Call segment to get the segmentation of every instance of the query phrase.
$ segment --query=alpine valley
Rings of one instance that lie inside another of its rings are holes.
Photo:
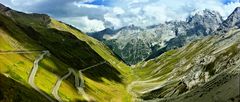
[[[132,25],[116,29],[112,29],[108,28],[102,31],[86,34],[72,26],[57,20],[45,14],[29,13],[20,12],[0,4],[0,102],[102,102],[202,102],[240,102],[240,35],[240,7],[238,7],[224,20],[217,11],[205,10],[189,16],[185,21],[170,21],[162,24],[150,26],[143,28]]]

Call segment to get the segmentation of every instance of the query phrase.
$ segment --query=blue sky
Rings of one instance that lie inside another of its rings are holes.
[[[237,0],[222,0],[223,3],[226,4],[233,2],[237,2]]]
[[[110,6],[112,6],[109,4],[112,4],[110,3],[114,1],[110,0],[93,0],[95,1],[85,2],[85,4],[99,5]]]
[[[132,24],[143,27],[156,24],[163,23],[166,21],[175,20],[185,20],[189,15],[193,15],[194,13],[199,12],[205,9],[213,10],[219,12],[225,19],[236,7],[240,7],[240,0],[1,0],[0,3],[1,3],[14,9],[22,11],[32,13],[30,12],[39,13],[45,13],[59,20],[63,21],[72,25],[76,27],[85,32],[99,31],[109,27],[119,28],[125,26],[132,25]]]
[[[94,1],[86,2],[86,4],[100,5],[110,6],[112,5],[110,5],[111,3],[112,2],[117,1],[115,0],[92,0]],[[221,0],[222,3],[227,4],[232,2],[236,2],[238,0]]]

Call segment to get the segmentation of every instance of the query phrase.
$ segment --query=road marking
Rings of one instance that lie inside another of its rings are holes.
[[[27,53],[31,53],[44,52],[43,50],[15,50],[1,51],[0,49],[0,54],[20,54]]]
[[[103,64],[107,62],[106,61],[102,61],[104,62],[101,62],[92,66],[85,68],[81,70],[82,72],[95,67]]]

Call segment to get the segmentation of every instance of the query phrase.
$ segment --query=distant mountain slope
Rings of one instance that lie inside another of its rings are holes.
[[[181,48],[168,51],[164,53],[160,56],[154,59],[136,64],[133,68],[135,73],[138,77],[138,80],[134,81],[128,86],[128,90],[135,96],[140,99],[146,101],[156,101],[163,102],[167,101],[176,102],[201,102],[206,101],[210,102],[223,101],[239,101],[239,94],[240,96],[239,87],[240,63],[240,29],[236,24],[235,26],[229,27],[226,33],[222,33],[222,31],[216,31],[214,35],[209,36],[203,39],[199,39],[192,42]],[[240,16],[235,16],[234,18],[238,19],[238,21],[234,20],[228,23],[232,24],[239,21],[239,17]],[[226,21],[232,18],[231,14]],[[235,14],[236,9],[232,14]]]
[[[78,30],[72,27],[43,14],[27,14],[13,10],[0,4],[0,66],[1,68],[0,73],[11,78],[20,83],[24,86],[28,87],[32,86],[30,82],[30,75],[35,72],[34,68],[37,68],[33,81],[37,88],[42,92],[53,99],[59,96],[62,101],[126,101],[131,100],[131,96],[126,92],[126,84],[130,82],[132,74],[131,74],[129,66],[117,59],[111,51],[102,43],[90,37]],[[54,93],[53,87],[56,87],[58,80],[60,83],[59,90],[54,90],[58,93]],[[64,78],[61,83],[60,79],[67,75],[69,72],[71,76]],[[2,95],[9,94],[8,91],[4,91]],[[0,85],[6,85],[10,82],[7,81]],[[47,51],[49,53],[45,55],[42,53]]]
[[[151,26],[144,28],[138,27],[133,25],[131,26],[121,28],[117,30],[112,30],[108,29],[98,32],[90,34],[92,36],[100,40],[110,47],[110,48],[126,62],[129,64],[135,64],[141,61],[150,59],[154,58],[167,51],[173,49],[180,47],[191,41],[213,33],[220,25],[223,21],[222,18],[218,12],[207,10],[199,12],[194,15],[190,16],[184,21],[172,21],[157,25]]]
[[[239,54],[240,46],[240,29],[231,29],[227,34],[223,35],[216,35],[199,40],[193,42],[182,48],[168,51],[157,58],[149,61],[140,63],[135,66],[134,69],[135,74],[139,76],[138,80],[133,82],[129,86],[129,90],[134,94],[145,100],[151,100],[156,98],[171,99],[171,97],[179,96],[178,99],[182,93],[188,92],[190,93],[183,96],[189,96],[191,92],[197,88],[197,90],[202,87],[203,94],[208,92],[206,88],[211,87],[217,89],[216,87],[221,85],[231,80],[231,78],[238,77],[240,73],[240,52]],[[229,98],[234,97],[239,95],[236,89],[227,90],[226,89],[231,86],[225,86],[223,90],[226,90],[225,93],[232,93],[231,96],[225,96],[221,94],[223,96],[215,96],[220,98],[219,101],[225,101]],[[217,101],[218,100],[209,98],[209,102]],[[194,94],[188,99],[195,100],[192,98],[193,96],[196,98]],[[203,99],[199,98],[197,101],[201,102]],[[214,92],[217,92],[217,90],[208,89]],[[237,85],[232,88],[239,88]],[[235,81],[231,84],[237,83],[235,79]],[[222,89],[218,91],[222,93]],[[214,93],[208,95],[215,95]],[[196,96],[198,93],[196,91]],[[179,100],[175,102],[179,102]],[[210,97],[212,96],[205,96]]]

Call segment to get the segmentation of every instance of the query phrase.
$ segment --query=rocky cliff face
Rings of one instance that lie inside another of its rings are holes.
[[[154,58],[159,55],[166,51],[180,47],[184,45],[188,42],[201,37],[206,36],[210,34],[216,30],[222,22],[222,17],[216,11],[205,10],[188,17],[185,21],[172,21],[157,25],[149,26],[145,28],[138,27],[133,25],[131,26],[124,27],[120,29],[113,31],[109,32],[109,29],[91,34],[94,37],[102,41],[106,44],[117,54],[126,62],[129,64],[135,64],[141,61],[149,59]]]
[[[221,25],[221,27],[217,30],[228,30],[233,27],[235,27],[239,28],[240,26],[240,7],[237,7],[228,17]]]

